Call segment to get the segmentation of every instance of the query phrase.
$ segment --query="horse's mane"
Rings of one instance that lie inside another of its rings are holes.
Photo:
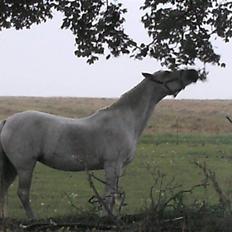
[[[144,87],[144,81],[141,82],[133,88],[127,92],[122,95],[121,96],[118,100],[111,105],[105,108],[107,111],[107,109],[111,110],[119,107],[123,107],[124,105],[128,107],[128,105],[134,106],[133,105],[137,104],[137,103],[140,99],[141,94],[139,94],[143,91]]]

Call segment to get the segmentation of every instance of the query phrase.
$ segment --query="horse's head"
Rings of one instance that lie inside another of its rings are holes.
[[[159,71],[152,74],[146,73],[142,73],[144,77],[162,86],[166,92],[167,95],[171,95],[175,96],[188,85],[192,83],[194,83],[198,80],[202,78],[201,77],[197,71],[193,69],[183,69],[185,70],[171,71]]]

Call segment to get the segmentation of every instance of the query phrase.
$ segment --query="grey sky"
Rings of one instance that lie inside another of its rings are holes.
[[[60,29],[61,21],[60,15],[56,15],[53,20],[37,26],[33,26],[31,30],[16,31],[12,29],[0,32],[0,96],[65,96],[88,97],[118,97],[138,83],[142,79],[141,72],[154,72],[161,68],[156,61],[148,58],[142,61],[136,61],[126,57],[115,58],[108,60],[102,59],[92,66],[86,64],[85,60],[76,58],[74,54],[74,38],[69,31]],[[216,40],[215,45],[218,51],[222,56],[227,65],[224,69],[214,66],[207,66],[210,73],[207,82],[194,85],[187,88],[183,92],[179,94],[178,98],[211,99],[232,99],[232,43],[225,44]],[[127,29],[129,33],[140,41],[147,40],[142,26],[139,22],[139,13],[137,9],[141,0],[124,0],[125,3],[129,10],[127,18]]]

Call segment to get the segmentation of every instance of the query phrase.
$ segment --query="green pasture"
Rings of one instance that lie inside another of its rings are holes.
[[[162,173],[166,174],[169,181],[175,176],[175,183],[182,185],[183,190],[201,182],[204,178],[201,171],[193,163],[193,161],[205,162],[209,168],[216,172],[217,179],[226,194],[232,193],[232,134],[206,135],[208,134],[182,134],[174,133],[172,134],[160,134],[155,136],[147,134],[142,137],[138,146],[135,160],[127,167],[124,174],[121,178],[120,185],[126,194],[126,201],[127,205],[124,209],[124,213],[136,213],[145,208],[148,203],[150,189],[154,182],[153,170],[158,167]],[[80,214],[93,208],[87,201],[93,194],[89,186],[85,172],[65,172],[59,171],[46,167],[42,164],[38,164],[34,173],[31,194],[32,205],[39,218],[43,218],[63,216],[73,214]],[[11,187],[8,196],[8,216],[12,218],[24,218],[25,216],[16,194],[17,180]],[[192,194],[189,200],[195,199],[206,200],[211,204],[217,203],[218,198],[213,188],[210,187],[206,190],[199,190]],[[97,171],[93,173],[103,179],[103,171]],[[101,193],[103,187],[100,183],[95,183]]]

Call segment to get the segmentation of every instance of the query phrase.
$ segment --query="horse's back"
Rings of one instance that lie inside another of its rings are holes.
[[[60,116],[55,115],[48,113],[37,111],[22,111],[24,112],[19,112],[12,115],[7,118],[7,123],[20,123],[23,119],[24,123],[26,123],[33,122],[42,120],[44,122],[48,121],[50,122],[54,120],[58,121],[67,120],[72,120],[71,118],[67,118]]]
[[[9,153],[13,153],[17,151],[18,153],[22,152],[26,149],[31,148],[34,153],[38,153],[41,148],[43,142],[47,135],[48,135],[49,131],[53,131],[53,138],[55,137],[57,132],[62,125],[62,118],[57,116],[45,113],[34,111],[26,111],[24,112],[17,113],[7,118],[1,134],[1,142],[5,150]],[[49,139],[52,140],[52,137]]]

